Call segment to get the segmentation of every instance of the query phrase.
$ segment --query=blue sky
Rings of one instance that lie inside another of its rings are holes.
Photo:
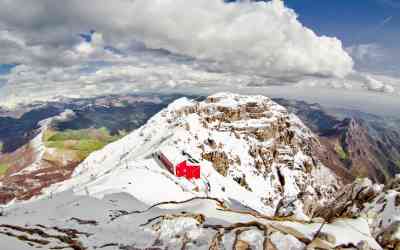
[[[378,43],[388,47],[393,47],[400,46],[400,1],[396,0],[392,1],[378,0],[286,0],[286,5],[294,9],[297,13],[301,21],[305,26],[309,27],[319,34],[334,36],[338,37],[347,46],[362,43]]]
[[[12,68],[13,68],[17,65],[13,64],[0,64],[0,75],[4,74],[8,74]]]
[[[362,43],[379,43],[388,47],[398,47],[400,42],[400,0],[284,0],[285,4],[296,11],[302,23],[313,30],[320,35],[326,35],[338,37],[347,46]],[[226,0],[226,2],[233,2],[236,0]]]

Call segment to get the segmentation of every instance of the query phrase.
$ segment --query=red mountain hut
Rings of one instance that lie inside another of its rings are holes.
[[[155,153],[155,155],[165,168],[171,173],[178,177],[184,177],[189,180],[192,179],[200,179],[200,175],[201,169],[200,162],[195,159],[185,152],[170,148],[165,148]]]

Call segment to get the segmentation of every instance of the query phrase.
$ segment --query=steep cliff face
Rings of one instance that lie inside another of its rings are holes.
[[[342,147],[346,155],[346,159],[351,170],[354,176],[363,177],[369,177],[378,182],[384,182],[389,180],[390,176],[386,169],[382,167],[383,163],[379,161],[376,142],[371,137],[368,133],[367,128],[363,126],[362,122],[355,119],[344,119],[343,124],[344,129],[341,132],[340,138]]]
[[[389,182],[396,174],[400,172],[400,168],[397,164],[397,160],[399,156],[399,149],[395,140],[399,139],[395,131],[386,131],[382,126],[382,130],[377,134],[370,130],[368,123],[360,119],[352,118],[346,118],[335,126],[336,131],[327,136],[322,136],[321,141],[331,152],[335,152],[337,156],[344,166],[349,170],[351,175],[355,178],[360,177],[367,177],[376,182],[383,183]]]
[[[385,183],[389,182],[396,174],[400,173],[400,132],[398,126],[398,121],[394,118],[386,118],[360,112],[348,110],[328,110],[317,104],[311,104],[299,101],[292,101],[281,99],[277,99],[278,102],[300,117],[305,124],[318,136],[323,147],[316,148],[316,154],[326,166],[328,166],[346,182],[351,182],[354,178],[361,177],[367,177],[376,182]]]

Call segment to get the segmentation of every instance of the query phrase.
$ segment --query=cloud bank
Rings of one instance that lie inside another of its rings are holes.
[[[24,35],[33,43],[28,52],[49,53],[41,50],[47,47],[57,47],[57,43],[67,47],[73,40],[67,36],[86,28],[95,28],[102,31],[115,46],[125,49],[133,39],[143,42],[147,48],[164,49],[174,53],[212,62],[222,71],[232,71],[266,76],[287,77],[295,77],[312,74],[343,77],[351,71],[353,64],[351,59],[343,49],[340,41],[334,38],[320,37],[299,22],[295,13],[284,6],[282,1],[276,0],[266,3],[245,1],[238,3],[228,4],[220,0],[134,0],[114,0],[111,5],[108,0],[92,0],[84,1],[74,0],[59,2],[44,0],[27,3],[23,0],[2,0],[0,14],[3,27],[9,27]],[[6,37],[10,43],[15,42],[17,47],[23,47],[27,44],[11,34]],[[86,53],[89,47],[80,47],[80,52]],[[15,15],[13,9],[20,15]],[[19,61],[18,57],[13,59]]]
[[[282,1],[276,0],[267,3],[263,2],[256,3],[247,1],[234,4],[227,4],[222,1],[198,0],[194,1],[182,0],[166,0],[162,1],[134,1],[132,8],[134,18],[128,26],[139,40],[143,41],[149,48],[162,48],[178,54],[188,55],[195,58],[217,62],[223,70],[268,76],[284,77],[314,74],[343,77],[351,71],[353,65],[352,60],[342,48],[341,42],[335,38],[319,37],[299,22],[295,13],[284,6]]]
[[[21,101],[48,100],[56,96],[85,97],[104,94],[183,87],[202,88],[283,85],[337,87],[352,89],[356,88],[381,92],[396,92],[392,85],[382,82],[383,86],[364,76],[354,77],[353,61],[338,39],[318,35],[300,23],[295,12],[287,7],[279,0],[264,2],[241,1],[226,4],[223,0],[112,0],[73,0],[65,1],[43,0],[37,1],[15,0],[0,0],[0,64],[18,64],[8,75],[0,75],[0,105],[13,105]],[[365,57],[362,48],[351,51]]]

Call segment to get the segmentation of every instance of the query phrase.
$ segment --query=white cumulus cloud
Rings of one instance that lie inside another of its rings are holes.
[[[162,48],[180,54],[188,55],[196,58],[218,62],[225,70],[259,75],[283,77],[313,74],[342,77],[351,72],[353,64],[352,60],[343,49],[341,43],[338,39],[318,36],[299,22],[294,11],[285,7],[282,1],[278,0],[256,3],[248,1],[234,4],[227,4],[219,0],[175,0],[153,1],[134,1],[132,8],[132,21],[127,25],[136,37],[152,48]]]
[[[312,74],[343,77],[352,71],[353,61],[344,50],[340,41],[336,38],[320,37],[299,22],[294,11],[285,7],[281,0],[274,0],[268,3],[245,1],[229,4],[219,0],[115,0],[111,3],[107,0],[81,0],[59,1],[44,0],[27,3],[23,0],[0,0],[0,27],[6,27],[23,34],[30,44],[53,46],[58,49],[72,45],[73,41],[71,32],[81,32],[93,28],[100,31],[93,38],[104,42],[103,37],[95,37],[101,33],[115,46],[122,48],[130,45],[132,41],[142,41],[148,48],[168,50],[173,53],[187,56],[212,63],[214,69],[227,72],[236,72],[278,77],[299,77]],[[94,49],[92,41],[79,44],[77,50],[81,53],[92,54]],[[20,15],[14,15],[12,10],[17,11]],[[40,53],[47,54],[47,49]]]
[[[34,100],[50,100],[58,96],[81,97],[137,91],[156,91],[163,89],[191,88],[196,89],[257,87],[287,85],[301,87],[317,87],[390,93],[398,91],[400,84],[394,79],[385,78],[354,72],[352,55],[358,61],[380,55],[380,47],[374,44],[355,46],[346,50],[339,39],[318,35],[300,23],[295,12],[287,7],[279,0],[267,2],[239,1],[231,4],[220,0],[82,0],[55,1],[51,0],[29,1],[23,0],[0,0],[0,63],[19,64],[7,75],[0,75],[0,105],[13,105]]]

